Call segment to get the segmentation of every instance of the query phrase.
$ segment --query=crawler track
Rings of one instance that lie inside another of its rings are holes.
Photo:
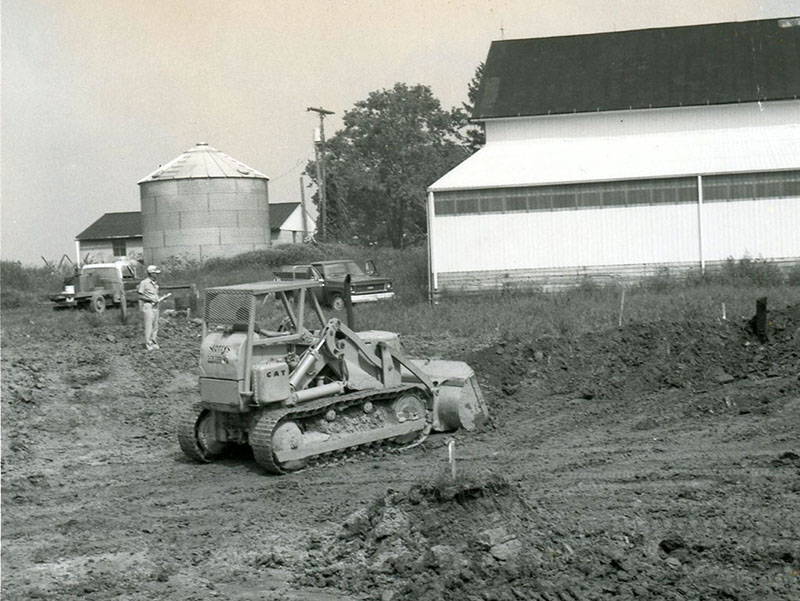
[[[183,451],[187,456],[196,461],[205,463],[211,460],[199,445],[196,432],[198,418],[201,414],[203,410],[201,403],[195,403],[190,406],[182,410],[178,420],[177,433],[180,446]]]
[[[406,385],[377,391],[361,391],[340,396],[313,401],[299,406],[274,410],[267,409],[262,411],[249,435],[249,442],[256,460],[268,472],[282,474],[295,470],[309,461],[318,465],[320,461],[336,458],[342,453],[376,445],[385,445],[400,437],[414,436],[409,440],[405,440],[393,449],[414,447],[424,441],[430,430],[431,419],[428,410],[422,420],[413,420],[421,422],[421,428],[410,430],[401,423],[384,425],[380,434],[372,433],[379,438],[371,438],[371,430],[353,423],[352,436],[344,436],[335,443],[335,448],[330,448],[330,444],[318,444],[319,452],[313,452],[314,444],[306,445],[306,453],[310,453],[303,461],[283,462],[278,459],[273,444],[276,431],[284,424],[295,422],[302,428],[313,430],[314,424],[331,411],[344,420],[349,420],[345,412],[368,402],[383,409],[406,394],[412,393],[427,403],[425,388],[415,385]]]

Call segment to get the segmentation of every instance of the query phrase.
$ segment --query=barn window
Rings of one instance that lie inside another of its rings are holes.
[[[478,214],[516,212],[533,212],[572,209],[592,209],[642,205],[694,203],[698,202],[697,177],[687,177],[634,180],[473,190],[448,191],[435,193],[436,215]],[[704,201],[718,201],[743,200],[790,197],[800,197],[800,170],[779,172],[714,175],[703,177]]]
[[[540,211],[546,211],[554,208],[554,200],[553,202],[554,195],[552,190],[546,190],[540,193],[532,194],[529,198],[529,205],[531,210]]]
[[[582,208],[597,208],[602,206],[602,194],[597,186],[588,185],[583,187],[583,188],[578,195],[578,206]]]
[[[126,257],[127,255],[126,240],[112,240],[112,249],[114,257]]]
[[[788,171],[784,172],[756,173],[715,175],[703,177],[704,200],[711,201],[720,201],[743,200],[800,196],[800,171]]]
[[[676,182],[677,202],[682,203],[690,203],[697,202],[698,198],[697,186],[697,182],[696,178],[685,178],[680,180],[673,180]]]
[[[518,192],[511,196],[507,197],[507,209],[510,211],[528,211],[528,201],[527,197],[524,192],[522,193]]]
[[[644,204],[652,204],[652,186],[644,181],[635,181],[633,182],[628,182],[626,193],[626,204],[630,206]]]
[[[626,204],[626,186],[616,182],[612,182],[601,186],[602,206],[606,207],[623,206]]]
[[[576,206],[576,196],[574,192],[570,191],[566,191],[564,192],[555,192],[548,195],[548,199],[550,200],[552,209],[575,208]]]
[[[446,199],[435,198],[435,211],[436,215],[451,215],[455,214],[455,201],[451,199]]]
[[[461,214],[473,214],[479,212],[479,198],[474,197],[472,198],[462,198],[457,201],[456,206],[456,213]]]
[[[505,198],[501,196],[488,195],[480,200],[481,213],[496,213],[503,212],[505,204]]]

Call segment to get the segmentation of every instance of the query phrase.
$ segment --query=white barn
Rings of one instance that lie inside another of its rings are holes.
[[[492,42],[472,119],[485,124],[486,146],[431,185],[428,196],[430,285],[432,295],[530,285],[555,287],[572,284],[587,276],[597,279],[633,279],[668,269],[673,272],[707,268],[731,258],[762,258],[789,265],[800,260],[800,21],[794,18]]]

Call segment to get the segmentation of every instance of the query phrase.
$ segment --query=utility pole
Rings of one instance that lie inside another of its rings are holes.
[[[304,181],[303,175],[301,175],[300,178],[301,207],[302,225],[302,238],[301,242],[306,242],[308,235],[307,215],[305,194]]]
[[[317,156],[317,172],[319,187],[319,191],[321,226],[320,237],[321,241],[326,241],[326,186],[325,161],[326,157],[325,150],[324,116],[334,114],[334,112],[322,108],[308,107],[306,111],[312,111],[318,113],[320,120],[320,139],[319,152]]]

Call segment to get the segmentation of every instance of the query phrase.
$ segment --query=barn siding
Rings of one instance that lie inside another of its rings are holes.
[[[800,261],[800,197],[767,200],[703,203],[703,233],[704,255],[708,261],[723,260],[730,257],[738,259],[747,256],[752,258],[793,259]]]
[[[673,263],[699,260],[698,242],[698,218],[696,205],[677,205],[505,214],[471,215],[434,218],[433,237],[436,241],[437,272],[451,272],[512,269],[545,269],[641,263]]]

